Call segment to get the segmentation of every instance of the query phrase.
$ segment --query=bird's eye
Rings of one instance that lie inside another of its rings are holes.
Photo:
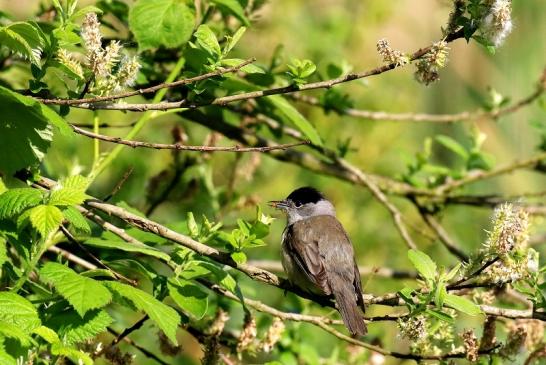
[[[296,202],[294,203],[295,207],[299,207],[298,208],[302,206],[303,204],[300,202]]]

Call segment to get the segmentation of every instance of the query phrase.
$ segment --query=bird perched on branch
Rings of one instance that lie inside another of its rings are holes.
[[[344,323],[352,335],[360,336],[366,334],[367,330],[360,308],[364,311],[364,305],[359,270],[355,261],[353,247],[347,234],[335,215],[335,207],[317,190],[310,187],[302,187],[292,192],[286,199],[279,201],[271,201],[270,205],[285,212],[287,216],[287,224],[282,237],[282,264],[290,282],[308,292],[321,295],[333,295]]]

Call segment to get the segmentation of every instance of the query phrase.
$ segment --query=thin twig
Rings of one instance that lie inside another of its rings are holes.
[[[132,173],[134,169],[133,167],[130,167],[123,175],[119,182],[116,185],[113,189],[107,196],[103,198],[103,201],[107,202],[108,201],[115,195],[117,194]]]
[[[177,87],[190,84],[224,74],[238,71],[245,66],[256,61],[253,57],[235,66],[224,68],[218,68],[217,70],[194,77],[167,83],[163,83],[150,87],[113,95],[92,97],[94,98],[64,99],[59,98],[55,99],[43,99],[37,98],[37,100],[44,104],[57,105],[70,105],[76,107],[81,104],[92,104],[115,100],[143,94],[153,93],[161,89]]]
[[[462,121],[469,121],[488,118],[494,119],[517,111],[534,102],[543,94],[545,89],[541,87],[537,87],[533,93],[528,96],[509,106],[504,107],[487,111],[483,110],[469,111],[452,114],[437,114],[415,113],[390,113],[382,111],[374,111],[349,108],[338,110],[334,110],[341,115],[344,115],[376,121],[395,121],[418,122],[445,123],[450,123]],[[309,105],[321,107],[322,105],[319,99],[308,95],[292,94],[291,98],[295,100]]]
[[[72,125],[73,130],[77,133],[91,138],[117,144],[126,145],[135,148],[141,147],[145,148],[177,150],[207,152],[266,152],[276,150],[282,150],[298,146],[309,144],[311,141],[304,141],[286,144],[277,144],[268,146],[254,147],[250,147],[232,146],[228,147],[210,146],[192,146],[184,145],[179,143],[171,144],[153,143],[137,141],[125,140],[121,138],[108,136],[91,132]]]
[[[448,251],[466,263],[469,259],[469,256],[458,246],[448,234],[440,223],[436,220],[434,216],[430,214],[419,209],[422,217],[426,223],[435,233],[439,239],[441,243],[445,246]]]

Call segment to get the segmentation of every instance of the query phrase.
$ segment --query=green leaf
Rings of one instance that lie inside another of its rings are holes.
[[[206,314],[208,307],[208,294],[198,286],[190,281],[180,278],[175,279],[169,279],[168,284],[169,295],[180,308],[197,319],[201,319]]]
[[[482,313],[480,307],[468,299],[463,297],[451,294],[447,294],[444,303],[454,309],[472,316],[477,315]]]
[[[221,49],[215,34],[207,25],[203,24],[198,27],[196,33],[195,31],[195,36],[197,40],[198,45],[212,55],[219,56],[221,55]]]
[[[0,219],[12,218],[13,217],[20,214],[24,209],[38,205],[42,200],[42,194],[40,190],[29,188],[18,188],[9,190],[0,195]]]
[[[321,139],[318,133],[314,127],[304,116],[300,114],[298,110],[293,107],[286,99],[279,95],[275,95],[264,98],[275,107],[282,118],[296,126],[306,137],[310,139],[312,143],[318,146],[322,146],[323,144]]]
[[[149,246],[141,244],[134,244],[128,243],[124,241],[118,240],[108,240],[97,238],[90,238],[83,243],[86,245],[107,249],[115,249],[128,252],[137,252],[146,255],[150,256],[155,257],[164,261],[169,262],[171,257],[168,254]]]
[[[236,0],[210,0],[211,3],[215,4],[222,10],[226,11],[235,17],[245,25],[249,27],[250,23],[246,16],[243,8],[240,3]]]
[[[82,203],[86,198],[86,194],[82,191],[77,189],[66,187],[55,187],[51,192],[48,202],[49,205],[63,206],[78,205]]]
[[[32,340],[30,336],[21,330],[17,325],[0,320],[0,334],[2,335],[19,341],[22,346],[28,346]]]
[[[51,344],[53,343],[60,342],[60,340],[56,332],[50,328],[49,328],[45,326],[41,326],[36,328],[33,332],[41,337],[46,341]]]
[[[44,265],[40,271],[40,278],[44,281],[53,285],[58,292],[62,296],[72,305],[79,315],[83,317],[88,310],[103,307],[109,303],[112,297],[110,291],[98,281],[78,274],[71,269],[59,263],[49,262]]]
[[[8,292],[0,292],[0,320],[7,322],[7,323],[15,325],[26,333],[31,333],[36,328],[40,326],[41,322],[36,309],[28,300],[16,294]]]
[[[5,239],[1,237],[0,238],[0,270],[4,264],[4,263],[8,261],[7,250],[7,243]]]
[[[186,224],[191,237],[195,239],[199,236],[199,228],[192,212],[188,212],[187,215],[187,220]]]
[[[38,205],[30,210],[30,214],[29,216],[32,226],[43,236],[41,237],[46,237],[49,233],[57,229],[60,225],[63,219],[62,213],[57,207],[48,205]]]
[[[455,322],[454,318],[450,315],[446,313],[442,312],[438,310],[430,309],[426,309],[426,313],[438,319],[448,323],[452,324]]]
[[[246,263],[247,259],[247,257],[245,253],[240,251],[237,251],[230,254],[231,258],[238,264],[242,264]]]
[[[259,73],[263,74],[266,72],[261,68],[253,64],[250,64],[243,66],[240,70],[246,73],[251,74]],[[225,66],[232,67],[239,65],[245,61],[246,60],[234,58],[232,59],[223,59],[220,61],[221,65]]]
[[[178,47],[188,42],[193,32],[195,21],[195,16],[194,11],[187,6],[184,1],[176,0],[139,0],[131,8],[129,14],[129,25],[138,42],[140,51],[163,46],[170,48]]]
[[[435,137],[435,140],[446,148],[450,150],[461,157],[466,161],[468,159],[469,155],[468,151],[461,144],[450,137],[443,135],[439,135]]]
[[[91,234],[91,229],[87,221],[83,215],[82,215],[78,209],[72,206],[68,206],[62,212],[64,217],[70,224],[73,228],[79,231],[87,234]]]
[[[90,181],[88,178],[80,175],[75,175],[67,177],[61,180],[60,179],[60,184],[65,188],[75,189],[76,190],[80,190],[84,192],[86,191],[89,185]]]
[[[460,268],[462,265],[462,263],[459,263],[454,267],[444,276],[443,280],[447,282],[453,279],[458,272]]]
[[[63,119],[51,109],[41,104],[32,98],[15,93],[8,89],[0,86],[0,105],[2,105],[2,112],[0,116],[0,160],[0,171],[10,176],[15,172],[26,167],[35,165],[41,161],[50,145],[53,134],[51,125],[55,126],[64,134],[72,133],[71,129]]]
[[[437,287],[435,292],[434,301],[437,307],[440,308],[442,307],[446,297],[447,293],[446,287],[444,282],[440,281]]]
[[[433,282],[436,276],[437,266],[427,254],[423,252],[418,250],[413,249],[408,251],[408,258],[412,263],[422,277],[429,281]]]
[[[51,352],[53,355],[64,356],[68,357],[72,362],[76,364],[89,365],[93,365],[93,361],[89,355],[82,351],[72,347],[67,346],[61,343],[56,343],[51,346]]]
[[[177,345],[176,335],[176,331],[180,323],[181,319],[178,313],[172,308],[159,301],[151,295],[139,289],[117,282],[107,282],[108,286],[119,295],[127,299],[131,302],[139,309],[145,312],[158,326],[173,343]]]
[[[247,28],[245,27],[241,27],[230,37],[229,35],[227,38],[227,43],[223,51],[223,54],[226,55],[230,52],[239,41],[241,39]]]
[[[35,64],[39,64],[44,42],[36,26],[27,22],[16,22],[4,27],[0,27],[0,45],[6,46],[8,48],[12,51],[28,59]]]
[[[99,334],[107,331],[107,327],[111,324],[113,320],[105,310],[96,309],[88,312],[82,317],[75,311],[62,312],[64,313],[60,316],[54,317],[53,319],[48,325],[55,329],[66,345],[74,345],[93,338]]]

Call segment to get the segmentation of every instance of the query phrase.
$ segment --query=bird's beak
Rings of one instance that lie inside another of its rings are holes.
[[[286,210],[289,206],[288,202],[286,200],[283,200],[279,201],[272,201],[268,202],[269,205],[274,208],[282,210]]]

